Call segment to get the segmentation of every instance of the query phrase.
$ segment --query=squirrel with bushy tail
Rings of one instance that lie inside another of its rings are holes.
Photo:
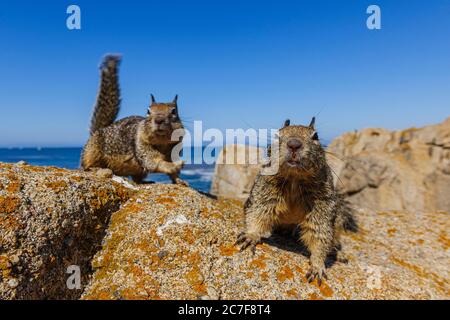
[[[103,168],[110,169],[115,175],[124,176],[131,176],[134,182],[141,184],[149,173],[160,173],[167,174],[171,179],[173,183],[186,185],[188,184],[179,178],[180,171],[184,163],[180,160],[172,162],[172,151],[182,138],[184,128],[178,112],[177,95],[172,102],[164,103],[158,103],[151,94],[151,104],[148,108],[146,117],[138,116],[132,116],[116,121],[120,108],[121,103],[118,71],[121,60],[120,55],[106,55],[100,67],[100,86],[91,122],[89,139],[83,149],[81,160],[81,167],[85,170],[95,170]],[[173,141],[172,136],[176,129],[179,140]]]

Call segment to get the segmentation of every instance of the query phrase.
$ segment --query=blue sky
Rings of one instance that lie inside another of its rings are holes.
[[[98,85],[98,65],[102,56],[109,52],[122,52],[121,83],[123,98],[121,116],[145,114],[151,92],[160,100],[170,100],[178,92],[181,116],[189,121],[202,120],[205,128],[277,128],[288,116],[295,123],[307,123],[312,115],[318,115],[317,124],[322,138],[328,140],[346,131],[373,126],[397,129],[439,122],[450,115],[450,0],[421,1],[417,0],[373,1],[343,0],[337,1],[109,1],[1,1],[0,6],[0,146],[81,146],[87,138],[89,121]],[[373,31],[366,29],[366,8],[371,4],[379,4],[382,14],[382,29]],[[72,3],[81,7],[82,29],[71,31],[66,28],[66,9]]]

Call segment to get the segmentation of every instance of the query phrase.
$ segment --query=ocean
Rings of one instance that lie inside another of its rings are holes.
[[[81,148],[0,148],[0,162],[15,163],[22,160],[31,165],[44,166],[54,166],[69,169],[79,169]],[[186,164],[182,170],[180,177],[189,183],[191,187],[203,192],[209,192],[214,171],[214,165],[203,164]],[[165,175],[161,174],[150,174],[146,180],[161,183],[171,183],[170,179]],[[203,148],[192,148],[191,155],[195,154],[197,159]]]

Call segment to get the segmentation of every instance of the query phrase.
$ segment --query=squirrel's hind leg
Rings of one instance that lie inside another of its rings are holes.
[[[147,176],[147,174],[141,174],[139,175],[134,175],[131,177],[134,183],[135,182],[137,184],[143,184],[144,182],[144,180]]]

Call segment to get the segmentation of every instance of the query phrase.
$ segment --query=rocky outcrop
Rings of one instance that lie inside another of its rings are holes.
[[[442,212],[419,212],[362,210],[357,212],[360,232],[343,235],[343,250],[349,260],[348,264],[335,263],[329,258],[327,272],[329,279],[319,287],[316,282],[309,284],[304,277],[308,267],[307,253],[292,235],[276,234],[257,247],[255,256],[249,251],[239,252],[234,243],[237,235],[243,226],[242,204],[235,200],[215,200],[188,187],[160,184],[138,186],[125,182],[118,178],[99,177],[91,174],[54,168],[0,164],[0,299],[75,299],[80,297],[84,299],[431,299],[446,299],[450,296],[449,215]],[[81,285],[84,290],[68,290],[66,283],[69,276],[66,272],[69,265],[79,266],[81,270]]]
[[[0,299],[75,299],[81,295],[81,290],[69,290],[66,281],[70,275],[65,273],[70,265],[79,266],[81,273],[81,283],[86,283],[91,271],[90,260],[100,247],[111,213],[119,208],[121,203],[128,198],[129,191],[116,182],[100,179],[85,173],[47,167],[35,167],[20,163],[16,165],[0,164]]]
[[[434,298],[448,299],[450,291],[448,282],[450,261],[448,253],[449,243],[448,232],[450,228],[448,213],[420,213],[359,211],[358,216],[360,233],[345,235],[343,241],[344,251],[349,259],[348,265],[329,261],[328,280],[319,287],[316,282],[309,284],[304,277],[308,267],[307,255],[292,236],[276,235],[257,247],[255,256],[249,251],[239,252],[233,244],[242,226],[242,208],[239,202],[230,200],[213,200],[189,188],[173,185],[153,185],[145,186],[137,193],[118,211],[113,214],[103,247],[93,259],[94,274],[81,299],[425,299]]]
[[[248,197],[257,174],[260,168],[260,164],[264,155],[264,150],[258,147],[241,145],[226,145],[220,152],[217,160],[211,188],[211,194],[221,197],[239,200],[243,203]]]
[[[440,211],[450,212],[450,151],[450,118],[440,124],[418,129],[414,128],[400,131],[390,131],[383,129],[365,129],[357,132],[347,133],[333,141],[328,148],[330,157],[336,176],[336,186],[340,192],[345,193],[351,202],[361,207],[366,207],[376,210]]]

